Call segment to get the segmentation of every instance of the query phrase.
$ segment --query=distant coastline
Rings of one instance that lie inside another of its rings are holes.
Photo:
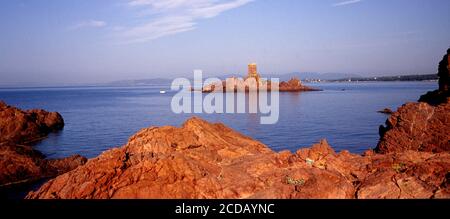
[[[288,73],[290,74],[274,75],[268,75],[267,78],[280,78],[280,80],[284,80],[288,81],[294,77],[299,78],[302,82],[307,83],[334,82],[397,82],[402,81],[406,82],[411,81],[438,81],[439,78],[437,74],[406,75],[384,76],[365,77],[354,74],[328,73],[324,74],[316,73]],[[115,81],[108,83],[103,84],[102,86],[138,86],[161,85],[169,85],[173,81],[169,79],[160,78],[155,79],[147,79],[135,80],[119,81]],[[217,78],[226,78],[233,77],[230,75],[222,75]]]
[[[437,74],[407,75],[372,77],[362,77],[357,75],[333,74],[331,77],[331,74],[307,73],[289,73],[291,74],[275,75],[270,75],[271,78],[277,77],[281,80],[288,80],[293,77],[297,77],[304,83],[318,83],[341,82],[413,82],[428,81],[433,82],[438,81],[439,78]],[[5,84],[0,84],[0,89],[12,89],[27,88],[31,89],[36,88],[67,88],[90,87],[129,87],[152,86],[170,86],[172,79],[162,78],[156,78],[152,79],[124,80],[101,83],[88,83],[66,84],[27,84],[29,83],[21,84],[13,84],[9,85]],[[218,78],[226,78],[228,77],[222,76]]]
[[[324,82],[353,82],[351,81],[358,82],[383,82],[410,81],[438,81],[439,79],[438,75],[436,74],[429,74],[425,75],[406,75],[392,76],[372,77],[356,77],[346,78],[334,80],[327,80]]]

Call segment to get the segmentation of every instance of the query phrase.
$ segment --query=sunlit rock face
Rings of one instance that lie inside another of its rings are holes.
[[[37,109],[24,111],[14,107],[6,105],[5,103],[0,101],[0,186],[6,186],[29,182],[44,178],[53,177],[74,169],[78,166],[84,164],[88,159],[77,155],[62,159],[45,159],[45,156],[28,145],[28,144],[46,137],[51,132],[61,130],[64,126],[64,121],[60,114],[56,112],[49,112]]]
[[[450,156],[447,152],[437,153],[418,152],[410,150],[386,154],[379,154],[369,151],[362,155],[351,154],[347,151],[336,153],[328,143],[324,140],[310,148],[301,149],[294,153],[289,151],[276,153],[263,144],[239,133],[221,124],[212,124],[198,118],[192,118],[181,127],[153,127],[142,130],[131,137],[128,143],[121,148],[109,150],[76,169],[51,180],[36,191],[29,194],[27,198],[51,199],[56,198],[96,199],[125,198],[339,198],[343,199],[362,198],[427,198],[450,197],[446,180],[446,174],[450,169]]]
[[[386,122],[386,126],[380,127],[380,132],[381,140],[376,149],[381,153],[397,152],[407,150],[430,152],[444,152],[450,150],[450,137],[449,133],[450,127],[450,96],[449,88],[450,84],[449,61],[450,48],[439,64],[438,70],[439,80],[439,89],[435,91],[429,92],[421,97],[418,103],[408,103],[399,108]]]
[[[409,150],[429,152],[441,152],[450,151],[450,136],[449,132],[450,128],[450,103],[448,102],[435,106],[433,106],[427,103],[408,103],[399,108],[398,111],[391,115],[386,123],[386,127],[381,126],[380,130],[381,140],[378,145],[377,150],[381,153],[397,152],[402,151]]]
[[[23,111],[17,108],[8,105],[0,100],[0,143],[25,143],[37,140],[48,135],[51,132],[61,130],[64,126],[64,121],[60,114],[56,112],[49,112],[36,109]]]

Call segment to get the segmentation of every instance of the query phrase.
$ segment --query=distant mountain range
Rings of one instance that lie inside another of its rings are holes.
[[[131,80],[127,80],[115,81],[104,84],[107,86],[138,86],[157,85],[169,85],[171,84],[173,80],[172,79],[160,78],[157,78],[153,79],[147,79]]]
[[[390,76],[374,77],[365,77],[356,74],[334,73],[325,73],[303,72],[301,73],[291,73],[278,75],[274,74],[268,75],[261,75],[265,78],[278,78],[282,81],[287,81],[294,77],[296,77],[305,82],[326,82],[361,81],[419,81],[438,80],[437,74],[411,75]],[[103,83],[98,83],[86,84],[82,83],[76,84],[60,84],[56,85],[52,84],[27,83],[7,84],[0,84],[0,88],[25,87],[71,87],[94,86],[115,86],[119,87],[146,86],[153,85],[170,86],[173,80],[168,78],[156,78],[152,79],[124,80]],[[230,77],[245,77],[245,75],[233,75],[228,75],[215,76],[218,78],[223,80]]]
[[[354,78],[363,77],[360,75],[355,74],[339,73],[325,73],[305,72],[299,72],[295,73],[291,73],[279,75],[269,75],[266,77],[271,77],[276,78],[276,77],[280,78],[281,81],[285,81],[289,80],[294,77],[296,77],[303,81],[308,80],[321,80],[325,81],[330,80],[336,80],[344,78]]]
[[[355,74],[331,73],[323,73],[325,74],[317,73],[304,73],[291,73],[279,75],[263,75],[263,77],[268,78],[280,78],[280,81],[287,81],[294,77],[296,77],[302,80],[336,80],[344,78],[357,78],[362,76]],[[171,84],[173,79],[159,78],[153,79],[128,80],[115,81],[104,84],[107,86],[136,86],[159,85],[166,85]],[[220,79],[224,79],[232,77],[245,77],[245,75],[232,75],[231,74],[227,75],[215,76]]]

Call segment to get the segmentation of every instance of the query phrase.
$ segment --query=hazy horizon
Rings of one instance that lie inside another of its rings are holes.
[[[0,2],[0,86],[33,84],[58,85],[107,83],[113,81],[159,78],[191,77],[193,69],[202,69],[206,76],[245,74],[248,63],[257,62],[261,75],[285,74],[295,72],[338,73],[355,74],[363,76],[377,76],[431,74],[437,73],[437,65],[450,45],[450,29],[448,28],[450,1],[444,0],[271,0],[168,0],[60,1],[43,0],[39,1],[20,0]]]

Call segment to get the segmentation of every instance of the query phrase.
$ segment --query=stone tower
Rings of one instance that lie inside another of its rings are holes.
[[[248,74],[247,78],[255,78],[258,83],[260,80],[260,76],[257,71],[257,65],[256,63],[252,63],[248,65]]]

